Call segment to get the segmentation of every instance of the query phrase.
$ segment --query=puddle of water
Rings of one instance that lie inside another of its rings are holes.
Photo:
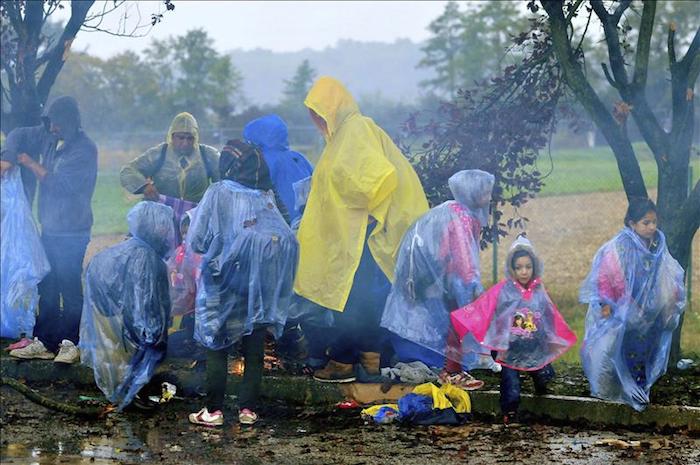
[[[62,441],[51,442],[40,440],[31,445],[16,443],[10,443],[0,449],[0,463],[21,464],[39,465],[59,463],[70,465],[80,464],[105,465],[120,464],[125,462],[132,463],[148,463],[151,456],[149,448],[135,436],[129,424],[126,421],[121,429],[122,436],[113,438],[95,435],[69,443]]]

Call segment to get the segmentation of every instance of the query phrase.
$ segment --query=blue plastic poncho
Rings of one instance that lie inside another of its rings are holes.
[[[677,326],[685,305],[685,291],[683,283],[683,270],[668,251],[663,233],[659,230],[651,251],[631,228],[626,227],[600,249],[595,256],[591,271],[583,283],[580,292],[580,301],[589,304],[586,320],[584,344],[581,349],[582,364],[591,387],[591,396],[626,403],[640,412],[649,402],[650,388],[666,370],[673,331]],[[602,310],[605,305],[610,306],[611,311],[608,317]]]
[[[187,237],[188,249],[202,255],[201,273],[197,287],[197,297],[195,315],[195,340],[209,349],[217,350],[230,346],[252,331],[257,326],[270,326],[275,337],[279,337],[285,325],[298,255],[298,246],[293,233],[274,204],[274,197],[271,192],[248,188],[232,180],[224,180],[210,186],[198,207]]]
[[[108,399],[121,410],[128,405],[139,391],[151,378],[157,365],[165,357],[170,308],[167,268],[164,259],[171,250],[174,243],[173,211],[169,206],[144,200],[136,205],[128,212],[127,220],[132,238],[108,248],[94,256],[87,268],[85,294],[80,333],[81,362],[93,369],[96,383]]]
[[[38,302],[37,285],[51,269],[41,243],[39,236],[23,186],[19,168],[13,168],[0,180],[1,217],[0,250],[0,337],[14,339],[25,333],[27,337],[31,337],[35,322],[35,314]]]
[[[298,222],[301,216],[301,209],[295,205],[295,194],[292,186],[296,182],[312,175],[313,168],[306,158],[301,154],[289,148],[287,124],[278,116],[271,114],[253,120],[246,125],[243,132],[243,137],[248,141],[260,147],[269,169],[271,178],[276,191],[289,213],[291,223]]]
[[[457,173],[450,178],[449,185],[456,201],[448,201],[430,210],[415,222],[404,236],[399,250],[394,283],[382,316],[381,325],[392,332],[392,341],[400,361],[420,360],[430,366],[442,366],[450,324],[450,312],[472,301],[482,290],[479,260],[479,242],[481,228],[486,224],[490,200],[495,176],[480,170],[465,170]]]

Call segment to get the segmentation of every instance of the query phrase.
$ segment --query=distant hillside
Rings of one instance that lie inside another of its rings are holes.
[[[407,103],[415,100],[419,95],[419,82],[432,76],[432,71],[415,67],[422,57],[421,44],[403,38],[393,43],[361,42],[350,40],[340,40],[336,46],[319,51],[308,49],[296,52],[273,52],[269,50],[257,49],[248,51],[234,50],[230,53],[233,63],[241,72],[244,78],[244,92],[250,104],[272,104],[277,102],[280,98],[283,87],[283,80],[291,78],[302,61],[307,58],[318,75],[330,75],[342,81],[357,98],[370,95]]]

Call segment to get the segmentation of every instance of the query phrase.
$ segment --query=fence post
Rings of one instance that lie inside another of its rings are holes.
[[[495,285],[498,281],[498,242],[500,237],[498,233],[497,227],[496,210],[494,206],[493,217],[493,225],[495,229],[496,227],[495,238],[492,243],[493,247],[492,270],[492,281]]]

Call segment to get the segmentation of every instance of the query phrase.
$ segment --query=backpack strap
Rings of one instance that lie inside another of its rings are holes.
[[[210,163],[208,159],[205,155],[205,146],[202,144],[200,144],[199,147],[200,154],[202,158],[206,173],[209,180],[211,183],[214,180],[213,169],[210,165]]]
[[[164,164],[168,145],[167,143],[164,143],[161,149],[161,151],[157,160],[156,161],[154,169],[152,171],[148,177],[153,178],[154,178],[156,174],[160,171]]]
[[[213,170],[210,163],[205,155],[205,147],[202,143],[199,146],[200,157],[201,155],[203,162],[208,179],[212,182],[214,178],[213,174]],[[156,162],[155,167],[150,177],[154,177],[156,173],[158,173],[164,164],[168,147],[168,143],[164,143],[158,158]]]

